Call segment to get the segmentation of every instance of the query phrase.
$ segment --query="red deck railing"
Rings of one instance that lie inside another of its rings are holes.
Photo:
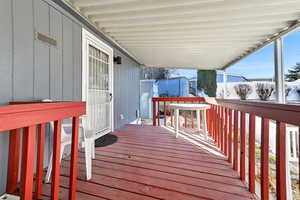
[[[45,132],[45,123],[54,121],[53,159],[53,168],[51,185],[51,199],[57,200],[59,196],[60,159],[61,125],[62,120],[66,118],[73,118],[72,142],[71,153],[70,182],[69,195],[69,199],[76,199],[77,162],[78,146],[78,138],[79,116],[85,114],[86,106],[84,102],[61,102],[49,103],[27,102],[13,102],[10,104],[27,104],[25,105],[12,105],[0,107],[0,132],[9,131],[9,148],[7,188],[7,193],[19,195],[24,200],[38,199],[42,193],[43,169],[44,152]],[[37,140],[37,162],[35,180],[35,192],[33,198],[34,170],[34,163],[36,142]],[[21,157],[20,189],[18,192],[19,166],[19,161]],[[36,129],[38,132],[38,138],[36,138]],[[22,145],[21,144],[21,133],[23,134],[22,139]],[[19,147],[22,146],[22,151]]]
[[[205,102],[205,98],[199,97],[168,97],[164,98],[162,97],[158,97],[156,98],[152,98],[152,108],[153,108],[152,112],[153,118],[152,116],[153,122],[153,126],[157,126],[156,125],[160,126],[160,115],[161,117],[160,108],[160,104],[163,103],[163,108],[164,124],[166,127],[167,119],[167,112],[169,112],[171,124],[172,127],[173,125],[173,111],[171,107],[170,106],[168,110],[167,107],[167,103],[184,103],[191,102],[196,103]],[[187,117],[186,112],[183,113],[184,117],[184,126],[187,127]],[[194,129],[194,127],[193,112],[191,112],[191,124]]]
[[[256,177],[255,173],[256,167],[255,136],[255,116],[262,117],[261,128],[261,158],[260,162],[261,166],[260,172],[261,176],[261,199],[265,200],[269,200],[269,121],[272,120],[276,121],[276,195],[278,200],[286,200],[287,196],[286,185],[287,187],[286,176],[286,124],[290,124],[300,126],[300,106],[275,103],[261,102],[254,102],[235,100],[223,100],[223,99],[191,97],[192,98],[153,98],[153,124],[155,127],[158,114],[156,111],[156,104],[160,102],[174,102],[200,102],[204,101],[212,106],[209,112],[210,119],[208,125],[208,129],[211,136],[215,141],[217,145],[232,164],[235,171],[239,171],[241,180],[245,182],[246,176],[246,165],[248,165],[249,172],[248,175],[248,184],[250,192],[255,193],[255,181]],[[249,138],[246,137],[246,114],[249,114]],[[246,144],[248,144],[248,163],[246,163]],[[165,114],[165,105],[164,112]]]

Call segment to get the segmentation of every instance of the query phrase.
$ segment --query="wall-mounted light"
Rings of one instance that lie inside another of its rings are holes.
[[[118,64],[122,64],[122,57],[120,56],[115,56],[114,59],[114,63]]]

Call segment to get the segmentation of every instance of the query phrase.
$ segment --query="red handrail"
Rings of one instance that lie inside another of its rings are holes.
[[[212,137],[224,155],[228,157],[228,161],[233,164],[233,169],[240,172],[240,179],[245,182],[246,178],[245,169],[247,163],[249,168],[249,191],[255,194],[255,165],[256,161],[255,146],[255,116],[262,117],[261,136],[261,198],[265,200],[269,199],[269,120],[276,120],[276,190],[277,199],[286,200],[287,196],[286,185],[286,132],[285,128],[287,123],[300,126],[300,105],[282,104],[271,102],[228,100],[211,98],[193,97],[175,97],[171,98],[153,98],[153,125],[156,126],[157,116],[156,106],[161,102],[189,102],[205,102],[211,104],[211,109],[208,110],[208,117],[212,120],[209,120],[208,129]],[[249,137],[246,139],[246,128],[245,118],[246,114],[250,114],[249,121]],[[248,143],[249,159],[246,161],[246,149],[247,139]],[[171,122],[172,125],[172,117]]]
[[[42,192],[43,166],[44,143],[45,135],[45,123],[54,121],[53,167],[52,178],[52,192],[51,190],[52,199],[59,199],[60,155],[60,145],[61,121],[66,118],[73,118],[73,128],[71,156],[69,199],[76,199],[77,162],[78,146],[78,124],[79,116],[85,114],[86,110],[86,106],[85,102],[55,102],[51,103],[33,102],[11,102],[12,105],[0,107],[0,131],[10,131],[8,168],[7,193],[16,194],[18,185],[19,157],[22,155],[21,166],[21,175],[20,192],[19,194],[23,200],[33,200],[33,191],[34,157],[36,137],[36,127],[38,127],[37,150],[37,161],[35,193],[34,199],[38,199]],[[23,129],[22,146],[22,154],[20,153],[20,130]],[[17,104],[26,104],[24,105],[15,105]]]
[[[248,162],[249,170],[249,191],[255,194],[255,161],[256,163],[255,154],[255,116],[262,117],[261,136],[261,193],[261,198],[265,200],[269,200],[269,120],[276,120],[276,125],[277,129],[276,134],[276,190],[277,199],[286,200],[287,196],[286,189],[286,155],[285,124],[287,123],[296,125],[296,126],[300,124],[300,106],[265,102],[254,102],[235,100],[216,99],[214,103],[217,107],[227,108],[231,110],[230,112],[234,111],[234,121],[229,121],[230,125],[234,124],[234,140],[233,144],[234,153],[233,166],[234,170],[238,170],[238,162],[240,165],[240,177],[242,181],[245,181],[245,170],[246,162],[245,155],[246,139],[245,134],[246,130],[245,123],[245,115],[246,113],[250,114],[249,129],[249,158]],[[239,144],[239,133],[240,135],[240,149],[238,148]],[[231,149],[231,142],[227,141],[230,145],[229,149]],[[228,162],[232,162],[230,158]],[[230,136],[233,133],[229,132]],[[230,116],[232,114],[226,113]],[[240,130],[238,123],[240,123]],[[241,156],[238,156],[239,152]]]

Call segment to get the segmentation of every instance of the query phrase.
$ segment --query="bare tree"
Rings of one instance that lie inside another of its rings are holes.
[[[256,86],[256,92],[260,99],[260,100],[267,101],[270,97],[272,94],[274,90],[274,84],[268,83],[257,83]]]
[[[242,100],[246,100],[247,97],[252,93],[252,89],[250,85],[246,84],[239,84],[234,86],[235,91],[240,98]]]

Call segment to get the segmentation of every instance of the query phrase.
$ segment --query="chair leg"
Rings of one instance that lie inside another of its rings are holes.
[[[50,183],[51,181],[52,167],[53,157],[53,153],[51,153],[51,154],[48,166],[47,172],[45,178],[45,183]],[[61,148],[60,157],[60,161],[61,161],[63,156],[65,145],[62,145]]]
[[[86,174],[86,180],[90,180],[92,176],[92,150],[91,146],[92,142],[90,140],[86,140],[88,141],[85,141],[85,158]]]
[[[95,159],[95,146],[94,139],[91,143],[92,155],[92,159]]]
[[[45,178],[45,183],[50,183],[51,175],[52,167],[53,153],[51,153],[50,158],[48,165],[47,172]]]

